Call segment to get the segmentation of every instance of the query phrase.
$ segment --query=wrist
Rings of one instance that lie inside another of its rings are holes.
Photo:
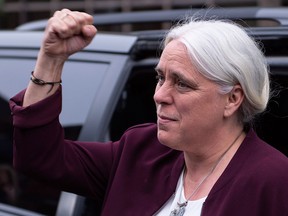
[[[40,50],[39,54],[38,55],[37,62],[34,69],[33,75],[39,79],[51,82],[56,82],[60,80],[61,80],[62,71],[64,66],[65,60],[67,59],[57,57],[53,57],[48,55],[44,53]]]
[[[49,91],[47,92],[49,93],[51,92],[55,85],[59,84],[59,86],[62,82],[62,80],[56,81],[57,82],[53,81],[46,81],[35,77],[33,71],[31,72],[31,76],[30,80],[35,84],[41,86],[49,85],[51,86]]]

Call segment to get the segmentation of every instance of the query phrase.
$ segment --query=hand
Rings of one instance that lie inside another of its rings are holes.
[[[82,49],[88,45],[96,34],[97,30],[93,25],[93,18],[91,15],[81,12],[75,11],[71,11],[67,9],[63,9],[63,10],[55,12],[53,16],[49,20],[45,32],[43,43],[41,49],[42,54],[49,56],[50,58],[61,59],[65,60],[72,54]]]
[[[92,24],[93,22],[93,17],[86,13],[75,11],[71,11],[67,9],[63,9],[63,10],[55,12],[54,16],[50,18],[46,27],[43,40],[34,70],[34,76],[45,81],[54,82],[61,80],[61,76],[64,64],[68,57],[72,54],[82,49],[88,45],[96,34],[97,30]],[[34,83],[30,82],[26,90],[23,102],[23,107],[28,106],[53,94],[57,90],[56,86],[51,89],[51,86],[47,85],[41,86]]]

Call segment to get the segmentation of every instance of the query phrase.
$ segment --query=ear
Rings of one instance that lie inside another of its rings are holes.
[[[241,105],[243,101],[244,97],[244,93],[242,88],[241,85],[238,84],[233,87],[233,88],[228,94],[227,101],[224,112],[224,117],[229,117],[233,115],[233,114],[237,112],[237,111]]]

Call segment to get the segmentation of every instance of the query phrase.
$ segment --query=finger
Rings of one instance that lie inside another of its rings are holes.
[[[75,11],[71,11],[67,9],[63,9],[63,10],[55,12],[51,22],[52,29],[59,35],[59,37],[63,39],[71,37],[74,35],[76,35],[80,34],[84,25],[89,25],[93,23],[93,17],[86,13]]]
[[[81,27],[80,29],[85,25],[92,25],[93,23],[93,18],[92,16],[88,14],[83,12],[74,11],[70,13],[68,13],[61,19],[65,22],[72,21],[77,24],[76,25]]]
[[[82,23],[83,21],[79,18],[77,18],[77,12],[73,12],[67,9],[63,9],[57,14],[58,20],[57,19],[59,25],[57,25],[58,31],[59,36],[62,38],[68,38],[74,35],[76,35],[80,33],[82,27]],[[60,28],[59,26],[60,24]]]
[[[71,12],[71,11],[67,9],[62,9],[64,10],[59,11],[61,10],[56,11],[52,17],[48,20],[48,24],[46,28],[46,32],[48,32],[48,36],[50,34],[54,35],[54,34],[58,36],[59,38],[63,39],[67,37],[67,35],[72,34],[70,33],[69,32],[69,28],[65,22],[64,24],[62,20]]]
[[[60,16],[60,20],[64,20],[68,15],[69,17],[69,13],[65,13],[61,18]]]
[[[84,26],[83,26],[82,30],[82,34],[86,43],[87,46],[90,42],[91,42],[95,35],[96,35],[97,31],[96,27],[92,25],[86,25]]]
[[[71,10],[65,8],[65,9],[55,11],[55,13],[53,15],[54,18],[63,19],[63,17],[64,17],[68,14],[72,12]]]

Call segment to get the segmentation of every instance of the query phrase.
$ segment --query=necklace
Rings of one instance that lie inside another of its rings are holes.
[[[213,173],[217,166],[226,154],[236,142],[241,135],[242,134],[242,130],[241,132],[235,139],[232,143],[224,152],[219,158],[213,166],[209,172],[200,182],[189,197],[183,202],[177,202],[177,207],[173,210],[171,211],[170,216],[183,216],[185,212],[188,201],[194,196],[201,186],[212,173]],[[183,182],[180,194],[182,193],[182,190],[184,190],[184,173],[183,176]]]

